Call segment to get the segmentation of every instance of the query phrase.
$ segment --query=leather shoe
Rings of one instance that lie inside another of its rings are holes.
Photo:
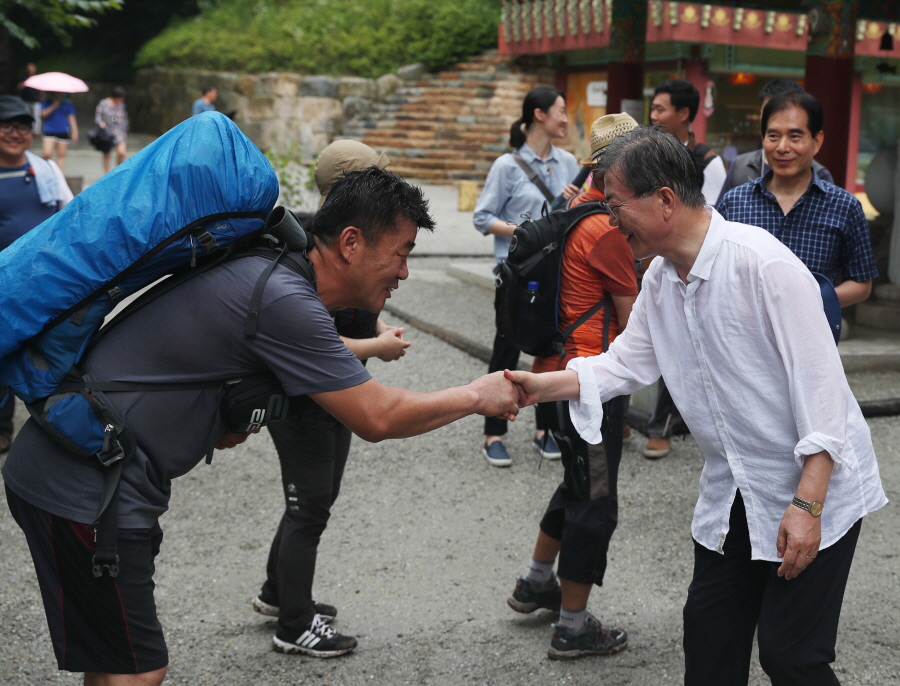
[[[645,457],[649,459],[659,459],[669,455],[671,448],[671,442],[669,439],[659,438],[650,438],[644,450]]]

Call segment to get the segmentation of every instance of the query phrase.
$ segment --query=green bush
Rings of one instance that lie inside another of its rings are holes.
[[[205,10],[196,17],[178,22],[144,45],[137,56],[136,65],[235,71],[240,72],[292,71],[319,74],[353,74],[372,78],[394,70],[400,65],[421,61],[433,68],[444,66],[496,45],[500,0],[218,0],[205,3]]]

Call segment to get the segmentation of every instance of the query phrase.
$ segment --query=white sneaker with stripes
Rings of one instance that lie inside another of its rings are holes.
[[[331,627],[321,615],[316,614],[308,628],[293,640],[277,635],[273,638],[274,650],[285,653],[297,653],[323,658],[339,656],[352,651],[358,644],[354,637],[344,636]]]

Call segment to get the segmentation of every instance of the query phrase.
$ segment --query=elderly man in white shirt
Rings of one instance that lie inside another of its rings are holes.
[[[747,684],[754,631],[758,629],[760,663],[775,685],[839,684],[831,668],[842,599],[863,516],[887,504],[868,428],[849,388],[824,314],[818,285],[802,262],[773,236],[759,228],[727,221],[705,204],[689,152],[672,136],[651,127],[642,127],[610,144],[598,173],[603,173],[613,222],[626,237],[637,259],[659,255],[649,268],[627,327],[603,356],[570,360],[566,371],[536,375],[506,372],[520,387],[520,404],[568,399],[573,423],[587,442],[599,443],[603,401],[646,387],[662,376],[706,459],[692,525],[696,564],[684,611],[686,686]]]

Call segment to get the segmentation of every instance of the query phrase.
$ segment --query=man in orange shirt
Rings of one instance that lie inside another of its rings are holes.
[[[559,621],[555,624],[549,654],[550,659],[571,659],[589,655],[611,655],[627,647],[627,635],[623,630],[605,628],[585,607],[593,585],[601,585],[606,567],[608,545],[617,523],[617,474],[622,451],[626,397],[616,397],[604,406],[603,443],[591,446],[580,437],[569,419],[568,402],[540,405],[562,451],[564,479],[552,497],[541,523],[531,563],[525,576],[519,577],[508,603],[515,611],[529,613],[541,608],[560,611]],[[610,225],[608,214],[594,214],[582,220],[569,232],[563,251],[559,305],[559,331],[563,331],[597,303],[605,299],[607,304],[565,340],[563,354],[535,359],[532,372],[565,370],[567,362],[575,356],[593,356],[602,353],[626,324],[638,292],[633,254],[623,235]],[[639,126],[627,113],[607,115],[594,121],[591,132],[592,155],[581,163],[594,166],[611,140]],[[603,177],[595,175],[590,189],[572,200],[571,205],[592,201],[605,202]],[[558,556],[558,579],[552,570]]]

